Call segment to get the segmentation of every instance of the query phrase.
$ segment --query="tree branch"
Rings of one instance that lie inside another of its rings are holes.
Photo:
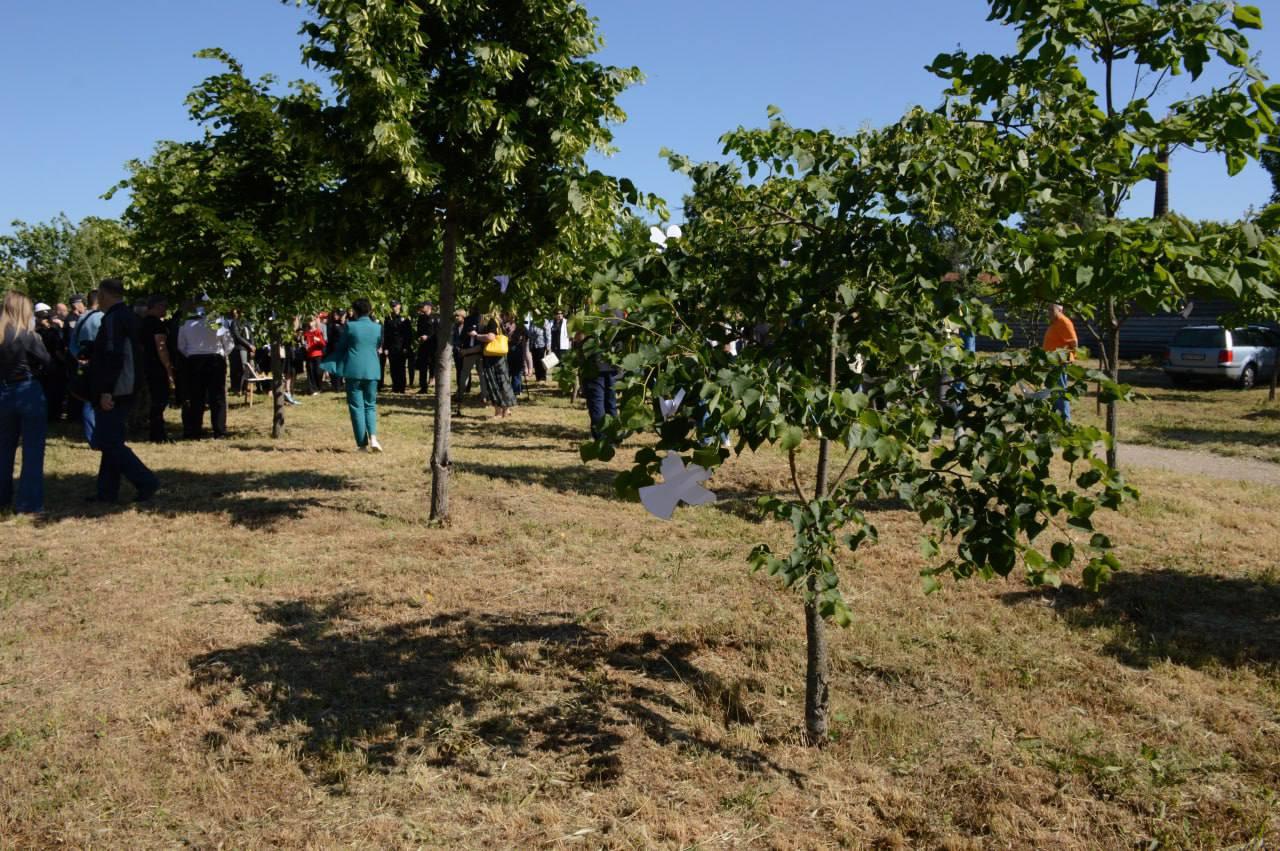
[[[793,448],[789,453],[789,461],[792,484],[795,492],[797,496],[802,503],[808,502],[799,481],[796,459],[797,453]]]

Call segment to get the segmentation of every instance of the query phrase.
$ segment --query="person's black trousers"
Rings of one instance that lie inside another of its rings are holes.
[[[162,370],[148,370],[146,375],[149,394],[148,423],[148,437],[151,442],[165,442],[167,437],[164,414],[169,402],[169,384],[167,376]]]
[[[419,374],[419,388],[421,392],[426,393],[433,378],[433,365],[435,346],[434,342],[429,342],[417,351],[417,367]]]
[[[543,360],[547,352],[546,348],[539,348],[535,347],[531,349],[531,355],[536,380],[540,382],[545,382],[547,375],[547,369]]]
[[[188,378],[186,384],[188,396],[183,405],[183,433],[186,438],[198,438],[202,435],[204,411],[208,407],[213,435],[218,438],[226,435],[226,388],[227,366],[225,359],[217,355],[201,355],[188,358]]]
[[[390,369],[390,379],[393,393],[404,393],[406,389],[406,369],[408,358],[404,352],[394,352],[389,355]]]
[[[319,393],[322,389],[322,371],[320,367],[321,358],[314,358],[308,357],[306,361],[306,371],[310,393]]]
[[[67,382],[64,374],[55,368],[51,370],[49,375],[41,382],[46,399],[47,409],[47,419],[51,422],[57,422],[63,420],[66,407],[66,398]]]

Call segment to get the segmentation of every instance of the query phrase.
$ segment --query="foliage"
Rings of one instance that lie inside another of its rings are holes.
[[[21,221],[12,222],[13,233],[0,237],[0,280],[6,288],[13,287],[26,291],[36,300],[50,303],[65,302],[74,293],[86,293],[105,277],[132,278],[134,270],[129,231],[116,219],[88,217],[76,224],[61,214],[48,222],[31,224]]]
[[[590,150],[608,150],[612,138],[609,124],[625,118],[615,99],[639,75],[637,70],[606,67],[590,58],[600,45],[593,19],[580,4],[566,0],[520,0],[499,4],[438,0],[429,4],[361,2],[357,0],[308,0],[318,19],[304,25],[306,61],[329,72],[339,97],[332,114],[343,147],[333,147],[347,187],[368,199],[378,241],[397,267],[418,268],[426,255],[440,257],[440,314],[450,315],[455,305],[460,257],[476,282],[514,269],[513,261],[532,256],[556,240],[576,214],[584,196],[583,184],[595,180],[583,162]],[[438,336],[436,436],[433,458],[432,518],[448,520],[450,365],[448,334]]]
[[[216,307],[242,310],[267,331],[271,342],[276,383],[273,435],[283,430],[283,404],[278,345],[291,336],[296,317],[319,310],[329,299],[347,295],[364,276],[364,269],[351,270],[353,256],[342,256],[350,221],[360,222],[359,209],[346,205],[337,174],[319,146],[298,144],[300,138],[314,139],[324,124],[324,103],[316,85],[296,81],[286,96],[273,95],[274,77],[248,80],[241,65],[221,50],[207,50],[199,55],[222,62],[225,70],[206,79],[187,99],[192,119],[205,129],[202,140],[186,143],[162,142],[150,161],[130,163],[131,177],[119,186],[133,191],[125,218],[134,228],[141,266],[183,298],[206,295]]]
[[[1238,233],[1200,233],[1179,216],[1126,220],[1120,212],[1138,184],[1154,179],[1168,164],[1161,158],[1184,148],[1210,151],[1222,156],[1232,176],[1258,155],[1262,135],[1275,129],[1274,109],[1280,108],[1280,87],[1270,86],[1250,56],[1244,31],[1262,26],[1257,8],[1225,2],[1105,0],[1071,3],[1027,3],[991,0],[991,18],[1019,30],[1017,52],[1003,57],[957,52],[938,56],[931,70],[950,81],[949,98],[985,109],[980,120],[995,126],[1017,152],[1011,167],[1027,180],[1026,227],[1011,236],[1002,277],[1004,296],[1016,302],[1054,298],[1105,329],[1104,359],[1110,375],[1117,379],[1120,324],[1135,310],[1179,310],[1191,294],[1227,296],[1247,303],[1272,300],[1272,257],[1258,228],[1244,223]],[[1191,93],[1158,109],[1161,89],[1167,79],[1189,73]],[[1225,81],[1210,85],[1204,73],[1214,65],[1225,69]],[[1132,97],[1122,101],[1120,86],[1133,74]],[[1109,431],[1115,437],[1115,405],[1109,411]]]
[[[892,127],[851,137],[794,128],[777,118],[764,130],[737,130],[723,138],[731,162],[696,164],[676,155],[671,162],[695,181],[685,236],[599,279],[595,300],[603,311],[587,321],[586,357],[616,358],[622,370],[620,415],[608,423],[606,439],[583,447],[583,459],[608,458],[630,432],[653,432],[658,442],[637,452],[634,467],[617,482],[628,495],[652,482],[665,452],[687,453],[691,462],[713,469],[729,459],[725,438],[739,454],[772,445],[791,456],[794,494],[764,498],[763,508],[793,526],[794,540],[789,554],[758,546],[750,561],[803,593],[807,610],[846,625],[853,617],[842,589],[837,552],[842,545],[856,555],[878,534],[865,509],[875,500],[901,499],[925,524],[926,586],[936,589],[939,576],[1008,576],[1021,561],[1034,583],[1057,584],[1078,558],[1086,563],[1085,583],[1095,588],[1117,564],[1105,536],[1093,534],[1091,516],[1099,505],[1115,508],[1130,491],[1092,452],[1102,433],[1065,422],[1039,390],[1065,378],[1073,395],[1099,376],[1040,351],[984,358],[965,350],[960,334],[1004,334],[970,283],[985,267],[956,272],[952,242],[927,238],[943,222],[962,222],[974,248],[996,240],[1019,183],[991,167],[1005,156],[997,135],[975,124],[956,124],[945,114],[916,110]],[[812,487],[803,486],[796,461],[807,441],[819,442]],[[806,719],[811,737],[823,736],[825,708],[809,694]],[[678,415],[664,420],[656,403],[685,389],[690,400]],[[1059,461],[1070,465],[1072,486],[1059,484]],[[748,342],[735,356],[723,344],[740,338]],[[835,452],[848,455],[838,476],[831,465]],[[1056,541],[1042,553],[1037,542],[1051,530]],[[1106,392],[1120,397],[1125,390],[1104,380]]]

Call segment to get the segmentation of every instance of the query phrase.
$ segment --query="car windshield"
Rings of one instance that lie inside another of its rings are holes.
[[[1171,346],[1181,348],[1222,348],[1225,344],[1225,331],[1220,328],[1184,328],[1174,336]]]

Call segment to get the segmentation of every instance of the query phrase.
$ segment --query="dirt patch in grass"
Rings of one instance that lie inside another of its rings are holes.
[[[264,438],[268,409],[233,409],[231,441],[139,448],[167,482],[163,497],[145,509],[83,510],[96,459],[67,432],[51,443],[49,518],[0,525],[0,847],[579,847],[1184,848],[1257,847],[1280,840],[1275,818],[1280,744],[1280,573],[1274,564],[1280,489],[1141,471],[1134,478],[1146,496],[1120,516],[1100,518],[1128,568],[1103,594],[1030,592],[1018,582],[953,586],[930,598],[921,595],[915,522],[891,504],[874,509],[883,540],[844,573],[856,623],[833,637],[835,720],[831,744],[820,752],[800,746],[804,630],[797,600],[744,566],[752,543],[786,544],[786,529],[758,520],[754,498],[787,487],[786,463],[769,453],[733,461],[713,482],[725,501],[662,523],[611,496],[610,467],[581,467],[574,451],[586,416],[546,394],[506,424],[466,417],[457,432],[454,527],[425,527],[429,408],[414,396],[383,405],[383,456],[354,454],[340,399],[321,396],[290,412],[293,433],[279,444]]]

